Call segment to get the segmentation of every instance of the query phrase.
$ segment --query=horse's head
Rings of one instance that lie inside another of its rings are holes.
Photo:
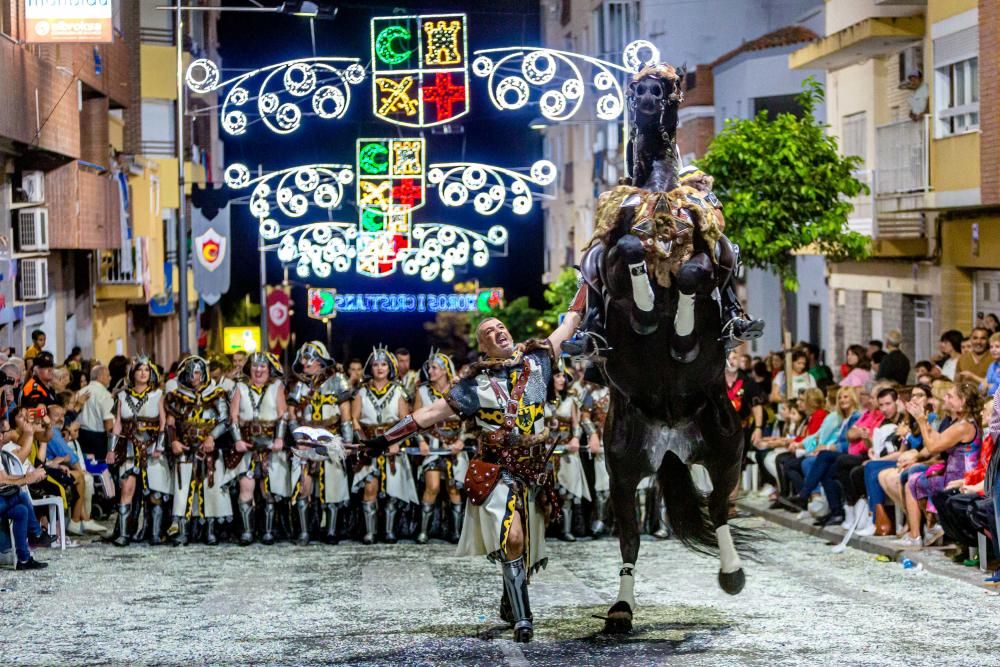
[[[648,65],[635,74],[629,85],[627,97],[634,127],[641,133],[649,133],[673,140],[678,122],[677,113],[678,108],[683,99],[683,93],[681,89],[681,77],[672,65],[663,63],[656,65]]]

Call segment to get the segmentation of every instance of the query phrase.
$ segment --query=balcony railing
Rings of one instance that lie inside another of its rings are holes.
[[[127,262],[122,249],[102,250],[97,255],[98,283],[102,285],[141,285],[143,273],[141,245],[134,239],[130,242],[129,255],[131,262]]]
[[[881,126],[876,128],[877,170],[876,178],[877,186],[877,195],[920,192],[926,192],[929,188],[929,155],[928,151],[929,117],[927,116],[918,121],[905,120]]]
[[[849,230],[872,237],[874,229],[874,215],[875,211],[873,174],[871,170],[859,170],[854,172],[854,177],[869,187],[869,194],[862,194],[849,200],[854,208],[848,219]]]
[[[875,175],[875,235],[880,238],[891,239],[911,239],[923,237],[926,233],[924,217],[920,211],[928,206],[927,194],[930,190],[929,165],[929,145],[930,119],[926,116],[919,121],[903,120],[876,128],[877,169]]]

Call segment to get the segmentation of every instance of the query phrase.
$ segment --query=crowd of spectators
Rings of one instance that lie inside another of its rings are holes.
[[[19,358],[11,348],[0,354],[0,561],[12,551],[16,570],[40,569],[47,565],[33,557],[31,547],[48,547],[56,539],[47,532],[47,517],[40,516],[31,500],[54,496],[62,503],[66,522],[66,532],[71,535],[102,534],[107,529],[92,518],[95,500],[95,479],[103,482],[101,489],[113,495],[113,485],[103,461],[107,445],[106,431],[111,422],[113,401],[109,389],[111,378],[109,368],[96,362],[84,362],[79,348],[74,348],[62,364],[56,365],[53,355],[45,349],[46,336],[42,331],[32,333],[32,343]]]
[[[900,548],[915,549],[952,544],[955,561],[972,567],[984,558],[994,565],[1000,554],[997,531],[997,508],[1000,497],[996,482],[1000,463],[993,462],[993,444],[1000,434],[1000,330],[995,317],[984,321],[966,336],[954,329],[941,334],[936,357],[912,361],[903,346],[903,336],[897,329],[887,332],[884,339],[848,345],[835,372],[823,363],[817,347],[803,343],[792,350],[760,357],[734,355],[729,362],[740,366],[744,398],[757,406],[745,421],[748,463],[757,463],[772,509],[785,509],[818,526],[839,526],[858,535],[884,537]],[[988,536],[989,553],[978,553],[979,534]],[[1000,568],[986,583],[1000,586]]]

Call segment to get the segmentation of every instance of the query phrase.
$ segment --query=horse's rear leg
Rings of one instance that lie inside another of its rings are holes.
[[[745,574],[728,524],[729,500],[739,481],[743,448],[743,434],[735,415],[732,411],[725,396],[720,396],[715,404],[723,408],[718,412],[706,409],[703,414],[707,417],[699,421],[706,444],[704,458],[704,463],[712,482],[713,489],[708,498],[708,507],[710,518],[715,529],[719,547],[720,562],[719,585],[725,592],[735,595],[742,591],[745,583]],[[727,402],[720,405],[719,399]]]
[[[616,603],[610,608],[605,624],[604,633],[617,634],[629,633],[632,629],[633,612],[636,606],[634,594],[634,572],[639,550],[639,528],[636,516],[635,498],[638,480],[612,477],[610,485],[612,508],[619,532],[620,551],[622,556],[622,564],[619,574],[619,591]]]

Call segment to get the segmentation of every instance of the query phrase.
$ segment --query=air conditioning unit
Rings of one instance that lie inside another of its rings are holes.
[[[48,260],[44,258],[19,259],[17,277],[18,299],[22,301],[28,301],[43,300],[48,298]]]
[[[15,214],[17,218],[15,226],[16,235],[15,244],[17,252],[45,252],[49,251],[47,209],[42,207],[17,210]]]
[[[42,203],[45,201],[44,184],[44,172],[39,170],[33,170],[22,172],[22,184],[21,188],[26,198],[25,201],[29,203]]]

